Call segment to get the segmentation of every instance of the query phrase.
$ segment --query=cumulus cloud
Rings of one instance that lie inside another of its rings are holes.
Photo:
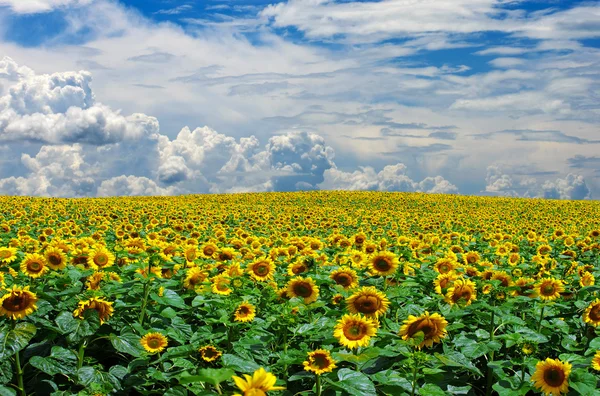
[[[414,192],[442,193],[453,194],[458,193],[457,187],[440,176],[428,177],[420,182],[415,182],[406,174],[407,168],[403,163],[385,166],[380,172],[376,172],[372,167],[364,167],[352,172],[345,172],[335,168],[326,170],[324,174],[324,181],[318,185],[321,189],[332,190],[366,190],[389,191]]]
[[[96,103],[91,87],[92,75],[85,71],[37,75],[28,68],[20,67],[10,58],[5,57],[0,64],[0,78],[6,75],[9,81],[14,80],[0,99],[0,141],[26,141],[56,144],[67,143],[84,143],[94,145],[101,145],[114,143],[124,140],[134,140],[158,133],[158,122],[155,118],[140,114],[125,116],[100,103]]]
[[[575,200],[590,199],[591,193],[583,176],[570,173],[563,178],[557,178],[554,180],[539,181],[532,177],[526,174],[510,174],[500,166],[497,165],[487,166],[487,171],[485,192],[504,196]]]
[[[13,12],[23,14],[29,14],[47,12],[51,11],[56,8],[71,6],[77,6],[91,3],[92,0],[0,0],[0,7],[7,6],[12,9]]]
[[[122,175],[103,181],[98,188],[97,195],[102,197],[111,196],[141,196],[172,195],[176,191],[171,188],[162,188],[159,186],[152,180],[145,177],[141,177],[130,175],[128,176]]]

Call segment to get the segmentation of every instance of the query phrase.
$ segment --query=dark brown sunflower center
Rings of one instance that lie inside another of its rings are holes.
[[[208,348],[203,351],[203,356],[206,358],[211,358],[218,357],[218,351],[213,348]]]
[[[384,272],[389,271],[392,267],[390,262],[384,258],[377,258],[374,263],[374,266],[376,270]]]
[[[346,338],[352,341],[359,340],[365,337],[367,333],[366,325],[362,323],[352,323],[344,326],[343,332]]]
[[[196,252],[194,250],[190,250],[186,252],[186,259],[189,261],[191,261],[195,259],[196,257]]]
[[[37,261],[33,261],[29,263],[28,263],[27,267],[29,271],[34,272],[38,272],[42,270],[43,268],[43,263]]]
[[[423,332],[425,338],[429,338],[428,337],[434,328],[429,321],[425,319],[422,319],[417,321],[410,325],[408,331],[408,335],[409,337],[413,337],[416,333],[421,332]]]
[[[29,299],[27,295],[14,295],[8,298],[3,301],[2,307],[8,311],[13,312],[17,312],[27,308],[29,305]]]
[[[467,255],[467,261],[471,264],[476,263],[477,261],[477,257],[473,255],[469,255],[468,257]]]
[[[360,296],[355,300],[354,305],[358,311],[364,314],[372,314],[376,312],[380,309],[381,305],[381,301],[375,296]]]
[[[3,259],[10,258],[12,254],[11,253],[11,252],[6,250],[2,250],[1,252],[0,250],[0,259]]]
[[[204,247],[203,253],[208,256],[212,256],[215,252],[215,250],[214,249],[210,247],[206,247],[205,249]]]
[[[250,311],[248,307],[244,306],[243,306],[239,308],[238,313],[238,314],[242,316],[246,316],[250,314]]]
[[[462,290],[457,291],[453,294],[452,299],[455,303],[462,299],[466,300],[464,301],[469,301],[471,297],[471,292],[470,290],[466,290],[460,289]]]
[[[52,254],[48,256],[48,260],[51,265],[59,266],[62,262],[62,259],[59,255],[53,254]]]
[[[295,294],[304,298],[309,297],[312,293],[312,288],[310,284],[306,282],[300,282],[296,284],[295,284],[293,288]]]
[[[550,296],[554,294],[555,293],[555,289],[554,285],[550,284],[545,284],[541,289],[542,294],[545,296]]]
[[[599,321],[600,321],[600,304],[595,304],[597,305],[593,306],[588,315],[590,319],[594,321],[594,322]]]
[[[318,354],[313,355],[312,360],[312,366],[321,369],[327,368],[329,365],[329,361],[326,355],[320,353]]]
[[[352,282],[352,278],[349,274],[345,273],[339,273],[334,277],[334,281],[338,284],[345,287],[349,286]]]
[[[254,271],[256,275],[263,276],[267,275],[269,273],[269,269],[268,265],[264,263],[261,263],[254,266]]]
[[[565,379],[565,373],[561,368],[557,367],[552,367],[544,371],[544,381],[552,387],[560,387],[563,383]]]
[[[99,266],[103,266],[107,264],[108,262],[108,256],[102,253],[94,256],[93,260],[96,265]]]
[[[155,349],[160,347],[161,346],[161,342],[159,339],[155,338],[150,338],[147,343],[149,347]]]
[[[375,251],[375,247],[371,246],[370,246],[366,248],[365,251],[366,253],[370,254],[374,252]]]
[[[232,254],[228,252],[221,252],[219,256],[220,260],[224,261],[233,259],[232,258]]]

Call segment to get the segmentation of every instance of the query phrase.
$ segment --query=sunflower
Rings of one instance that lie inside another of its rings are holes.
[[[446,337],[447,333],[446,327],[449,323],[442,316],[437,313],[430,314],[426,311],[425,313],[418,317],[411,315],[404,322],[400,330],[399,335],[405,340],[411,339],[418,335],[422,335],[423,339],[421,343],[416,347],[420,349],[424,346],[431,347],[435,343],[439,343],[442,338]]]
[[[98,313],[100,321],[100,324],[102,324],[110,318],[114,312],[113,303],[97,297],[93,297],[88,300],[78,302],[78,307],[73,311],[73,316],[82,319],[84,318],[84,312],[88,310],[96,310]]]
[[[289,264],[287,270],[288,275],[293,276],[297,276],[301,274],[309,271],[309,267],[308,266],[304,260],[298,260],[294,262]]]
[[[194,289],[198,289],[201,285],[208,277],[208,272],[198,267],[192,267],[187,270],[186,273],[183,284],[186,289],[190,290]]]
[[[211,345],[207,345],[207,346],[200,347],[198,351],[200,354],[202,359],[207,362],[212,362],[216,360],[220,357],[222,356],[222,352],[220,351],[215,347]]]
[[[95,272],[94,274],[90,275],[87,279],[86,283],[88,291],[89,290],[98,290],[100,287],[100,283],[104,278],[104,273],[102,272]]]
[[[0,248],[0,262],[3,263],[10,263],[17,259],[17,249],[13,247],[4,247]]]
[[[521,256],[518,254],[520,253],[511,253],[508,258],[508,264],[512,266],[515,266],[521,262]]]
[[[480,261],[480,256],[478,252],[474,251],[470,251],[466,253],[464,257],[464,261],[466,265],[471,265],[475,264]]]
[[[568,392],[568,378],[571,371],[571,364],[567,362],[562,362],[558,359],[547,358],[545,361],[539,361],[536,365],[536,369],[531,378],[531,380],[536,388],[540,390],[546,395],[558,395]]]
[[[396,270],[399,265],[399,261],[395,254],[391,252],[382,252],[372,255],[368,260],[368,265],[369,269],[373,274],[378,275],[384,276],[393,274]]]
[[[87,263],[91,268],[95,268],[102,269],[112,266],[115,262],[115,258],[114,254],[109,251],[106,247],[102,246],[98,246],[91,250],[90,251],[87,259]]]
[[[363,287],[357,291],[348,298],[346,300],[347,307],[350,312],[354,314],[360,313],[368,317],[372,317],[376,318],[380,315],[383,315],[386,311],[390,303],[385,294],[377,290],[375,287],[370,286],[368,287]]]
[[[265,395],[267,391],[278,390],[284,390],[284,387],[274,386],[277,379],[274,375],[268,372],[262,367],[254,372],[252,376],[245,374],[244,375],[245,380],[237,376],[231,376],[237,386],[242,392],[243,396],[260,396]],[[242,396],[241,394],[235,394],[232,396]]]
[[[275,272],[275,264],[271,259],[262,257],[256,260],[251,263],[247,266],[247,271],[254,280],[261,281],[265,281],[272,280]]]
[[[358,286],[358,281],[359,279],[357,273],[353,270],[347,267],[343,267],[338,269],[331,272],[330,277],[335,283],[341,286],[345,289],[352,289]]]
[[[295,277],[288,282],[287,287],[287,293],[288,297],[292,298],[297,297],[303,298],[305,304],[309,304],[317,300],[319,293],[319,289],[314,282],[312,278]]]
[[[582,317],[584,322],[596,327],[600,325],[600,299],[596,299],[588,305],[585,310]]]
[[[218,260],[221,261],[229,261],[238,256],[237,252],[232,248],[222,248],[216,255]]]
[[[200,251],[204,258],[213,258],[213,255],[217,252],[218,248],[216,244],[212,243],[205,243],[207,244],[202,245],[200,249]]]
[[[595,278],[593,274],[589,272],[585,271],[580,278],[579,283],[581,287],[591,286],[595,284]]]
[[[562,281],[554,278],[545,278],[540,280],[536,286],[535,289],[537,293],[542,300],[546,300],[551,301],[560,297],[560,293],[564,292],[564,286]]]
[[[441,274],[446,274],[452,272],[456,267],[457,263],[455,263],[452,259],[443,257],[445,258],[443,258],[439,259],[435,264],[433,269],[437,272]]]
[[[462,306],[467,306],[471,304],[476,298],[477,293],[475,283],[468,279],[458,278],[460,279],[455,280],[451,287],[448,290],[445,296],[445,301],[451,305],[456,304]]]
[[[157,332],[150,332],[145,335],[140,339],[140,343],[147,352],[152,354],[161,352],[167,347],[168,343],[168,338],[162,334]]]
[[[244,301],[237,307],[234,313],[234,320],[238,322],[248,322],[252,321],[255,317],[256,310],[254,306],[248,302]]]
[[[594,370],[600,371],[600,350],[598,351],[597,351],[592,359],[591,366]]]
[[[35,253],[30,253],[25,256],[20,266],[21,271],[31,278],[36,278],[40,277],[45,274],[48,270],[45,259],[42,255]]]
[[[436,293],[441,294],[445,294],[452,283],[454,281],[458,278],[457,274],[453,272],[449,272],[451,273],[437,275],[439,276],[433,281],[435,290]]]
[[[533,278],[525,277],[520,277],[514,282],[514,286],[517,287],[512,293],[513,296],[523,296],[527,297],[534,298],[538,296],[535,285],[535,281]]]
[[[184,251],[183,255],[188,263],[190,263],[197,259],[198,255],[198,251],[196,246],[188,246]]]
[[[308,353],[307,360],[303,362],[304,369],[307,371],[311,371],[318,375],[325,373],[330,372],[337,367],[329,351],[322,349],[318,349]]]
[[[65,253],[60,248],[56,247],[50,247],[44,252],[44,256],[47,264],[51,269],[56,270],[61,270],[66,268],[67,258]]]
[[[231,279],[226,275],[221,274],[216,276],[212,278],[212,283],[211,288],[212,292],[217,294],[224,295],[228,295],[232,293],[232,289],[228,286],[231,284]]]
[[[340,344],[351,349],[368,345],[372,336],[376,336],[377,328],[375,322],[370,319],[359,314],[346,314],[338,321],[334,329],[334,336],[338,339]]]
[[[551,253],[552,249],[549,245],[545,244],[544,245],[540,245],[537,249],[537,253],[542,256],[545,256]]]
[[[21,287],[13,284],[12,289],[8,289],[6,294],[0,297],[0,314],[14,320],[23,318],[32,313],[37,309],[36,303],[38,299],[34,292],[29,291],[29,286]]]

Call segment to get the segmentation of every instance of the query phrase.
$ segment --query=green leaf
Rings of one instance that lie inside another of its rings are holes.
[[[162,298],[155,293],[151,293],[151,299],[161,304],[171,306],[177,308],[183,309],[187,308],[186,304],[182,297],[178,295],[175,291],[169,289],[165,289]]]
[[[13,329],[6,327],[0,332],[0,361],[9,358],[26,347],[35,335],[37,330],[34,324],[26,322],[18,322]]]
[[[447,392],[453,395],[466,395],[470,393],[471,387],[469,386],[463,386],[457,387],[459,386],[448,385],[447,388]]]
[[[67,339],[70,343],[75,344],[79,343],[82,339],[95,333],[100,326],[98,314],[95,310],[87,310],[84,315],[85,319],[74,318],[72,312],[63,312],[57,316],[56,323],[63,335],[67,335]]]
[[[51,376],[61,373],[67,375],[73,375],[75,374],[78,358],[76,353],[70,350],[57,346],[52,347],[51,355],[47,357],[33,356],[29,361],[32,366]]]
[[[187,396],[188,394],[188,392],[185,388],[181,387],[172,387],[164,393],[164,396]]]
[[[434,384],[430,383],[428,383],[419,388],[419,393],[420,395],[429,396],[445,396],[446,394],[444,390],[443,390],[438,386]]]
[[[198,375],[191,376],[187,377],[183,377],[179,379],[180,384],[186,384],[196,382],[206,382],[215,385],[230,379],[235,373],[232,369],[212,369],[208,368],[199,370]]]
[[[465,346],[460,350],[467,358],[474,359],[478,358],[484,355],[488,352],[488,347],[484,343],[478,342],[473,340],[471,344]]]
[[[17,394],[15,390],[11,388],[3,386],[0,386],[0,396],[16,396]]]
[[[246,360],[239,357],[235,355],[229,354],[224,354],[222,357],[223,365],[232,369],[238,372],[250,374],[259,369],[261,367],[255,362],[250,360]]]
[[[14,370],[12,369],[12,365],[10,361],[9,360],[5,360],[5,361],[0,362],[0,384],[5,384],[9,383],[12,379]]]
[[[111,333],[110,338],[111,343],[116,350],[120,352],[128,354],[135,357],[139,357],[143,354],[144,350],[140,342],[140,337],[132,333],[124,333],[120,335],[112,334]]]
[[[338,371],[338,377],[339,381],[335,382],[328,380],[326,381],[343,390],[350,395],[362,396],[363,395],[372,395],[376,394],[375,386],[368,376],[363,373],[351,370],[346,368],[343,368]]]
[[[451,367],[458,367],[463,368],[476,374],[482,376],[482,372],[473,364],[471,360],[466,357],[461,353],[454,351],[448,350],[444,354],[436,353],[435,352],[435,356],[445,365]]]

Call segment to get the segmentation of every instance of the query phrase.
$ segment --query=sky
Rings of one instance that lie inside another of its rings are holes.
[[[243,0],[0,0],[0,194],[67,197],[315,190],[371,190],[576,199],[600,199],[600,3],[596,1],[539,0],[289,0],[285,1]]]

